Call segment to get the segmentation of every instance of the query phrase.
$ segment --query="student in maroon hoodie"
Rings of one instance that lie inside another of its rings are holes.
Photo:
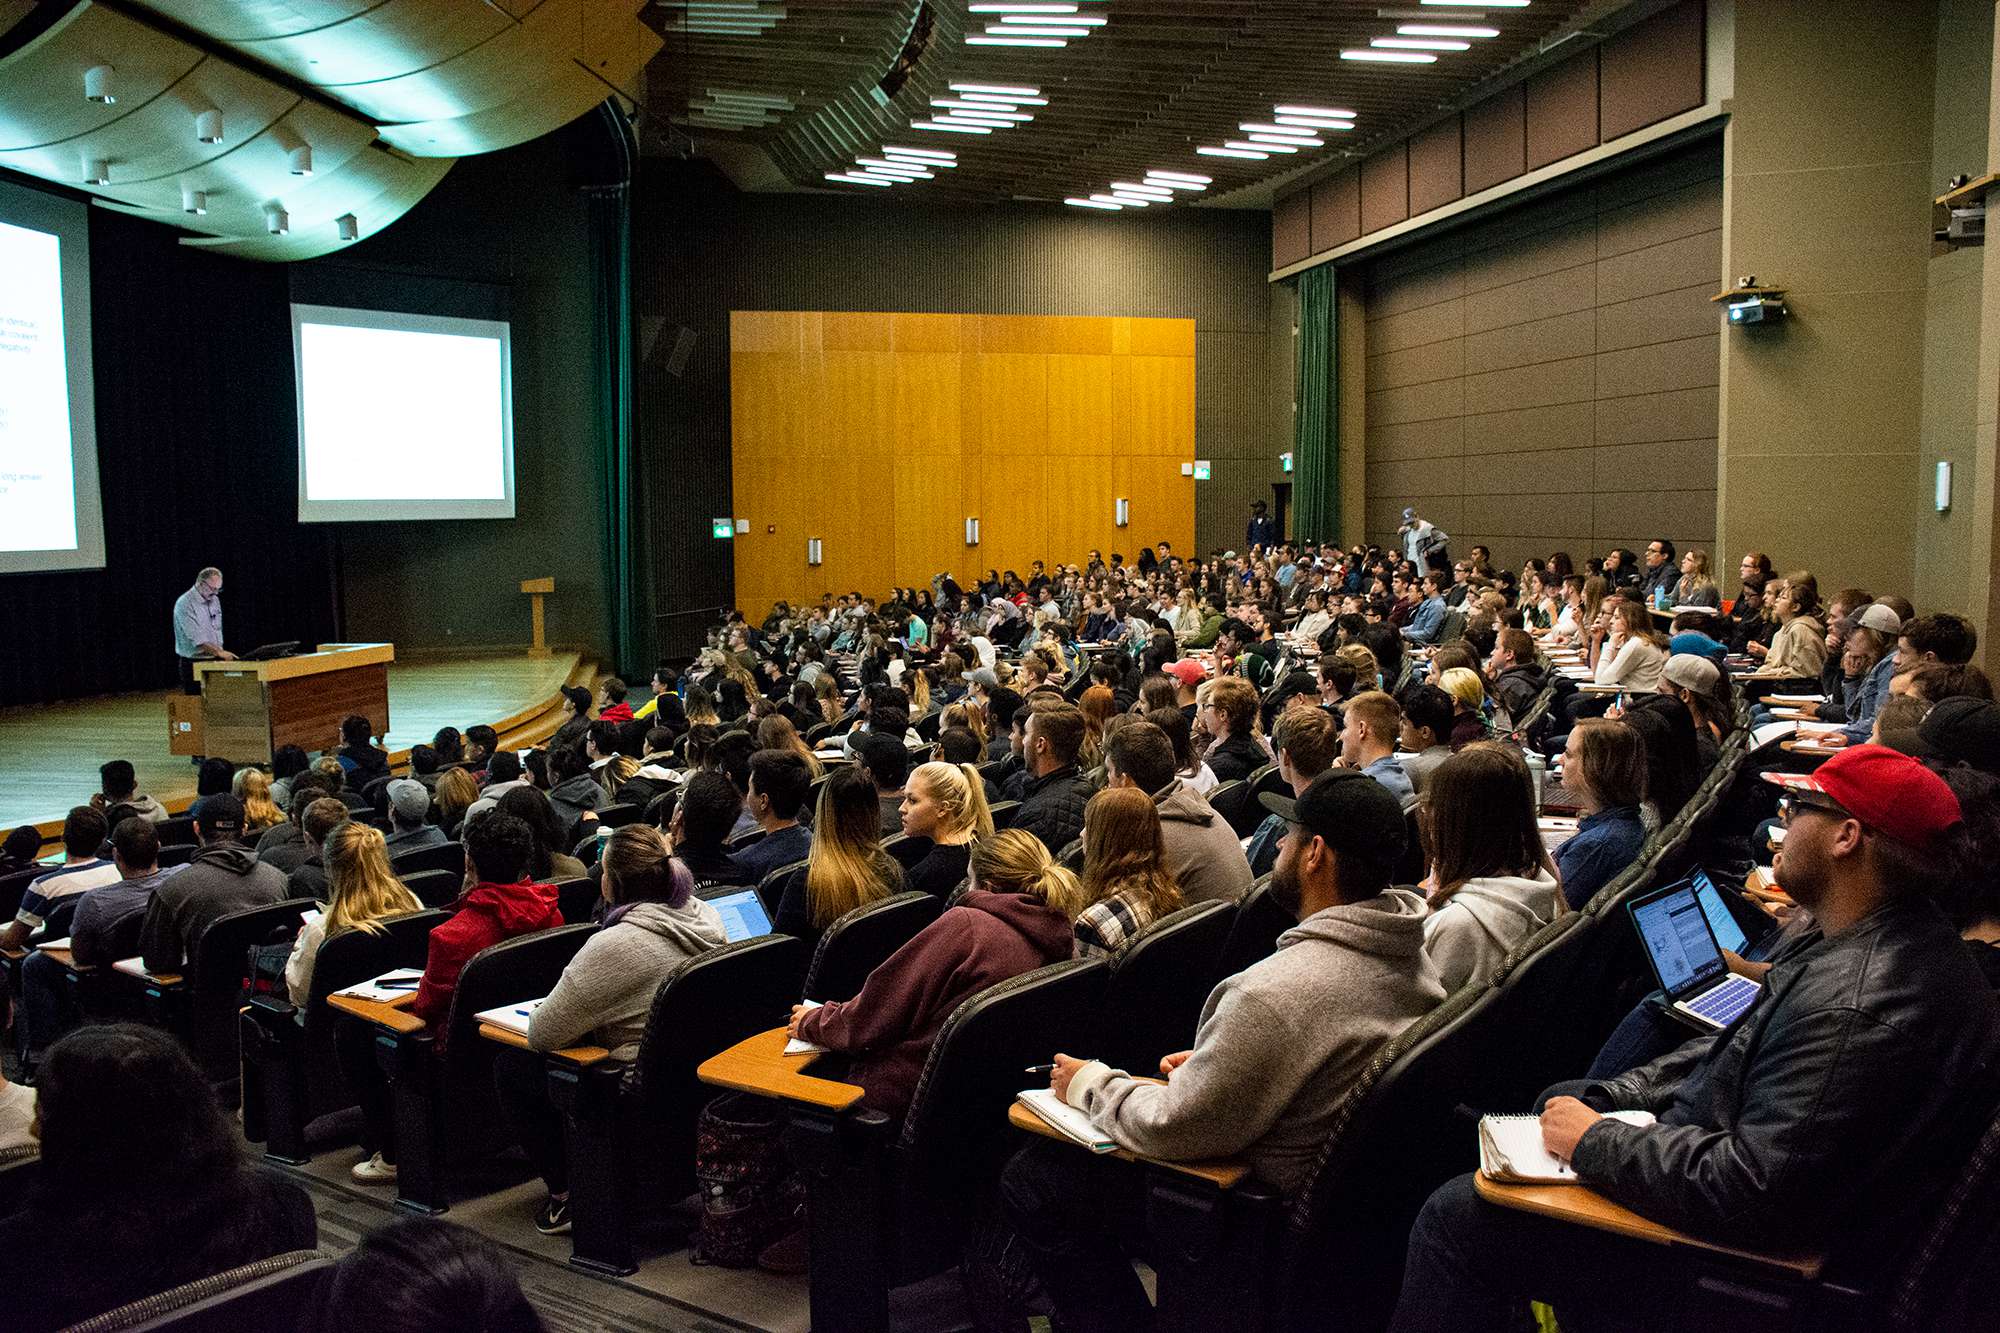
[[[466,963],[482,950],[510,938],[563,925],[554,886],[529,882],[528,871],[535,836],[523,820],[494,810],[469,823],[462,835],[470,884],[454,904],[453,915],[430,932],[425,970],[409,1012],[437,1029],[437,1048],[443,1052],[446,1021],[458,980]],[[347,1018],[337,1028],[337,1047],[343,1072],[364,1113],[363,1160],[351,1168],[354,1179],[363,1183],[393,1183],[396,1179],[392,1105],[388,1087],[373,1054],[373,1025]]]
[[[1074,943],[1073,920],[1086,904],[1075,876],[1055,862],[1039,839],[1021,830],[1006,830],[975,842],[969,861],[969,888],[961,899],[870,974],[860,993],[850,1001],[828,1003],[815,1009],[793,1008],[790,1034],[855,1057],[845,1078],[866,1089],[865,1105],[898,1117],[907,1110],[932,1042],[954,1008],[978,991],[1047,964],[1070,958]]]

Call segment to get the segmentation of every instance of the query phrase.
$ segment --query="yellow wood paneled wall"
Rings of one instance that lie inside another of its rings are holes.
[[[732,542],[737,605],[754,616],[774,602],[854,589],[878,595],[892,585],[923,585],[943,569],[965,580],[993,567],[1026,572],[1033,559],[1081,561],[1090,548],[1134,556],[1139,545],[1166,540],[1189,551],[1194,533],[1194,483],[1180,468],[1195,457],[1193,319],[739,311],[731,314],[733,515],[750,526]],[[966,517],[981,520],[980,545],[964,544]],[[1115,526],[1115,501],[1130,500],[1130,526]],[[807,541],[821,540],[823,565],[807,566]]]

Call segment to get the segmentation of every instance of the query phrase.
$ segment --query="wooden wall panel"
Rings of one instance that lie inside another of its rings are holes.
[[[1454,115],[1411,137],[1408,142],[1409,170],[1409,210],[1413,216],[1455,201],[1463,196],[1461,117]]]
[[[1704,97],[1704,10],[1701,0],[1689,0],[1613,36],[1600,47],[1600,131],[1607,141],[1698,106]]]
[[[1272,209],[1272,249],[1274,266],[1282,266],[1307,257],[1313,248],[1310,230],[1311,190],[1302,188],[1277,200]]]
[[[750,525],[732,546],[738,601],[747,607],[847,588],[878,593],[892,584],[921,585],[943,569],[968,578],[989,568],[1025,570],[1034,559],[1080,559],[1088,549],[1117,550],[1148,540],[1193,541],[1195,484],[1179,472],[1195,451],[1194,321],[1154,318],[735,312],[731,331],[743,330],[744,350],[731,356],[733,514]],[[1115,527],[1117,499],[1132,501],[1132,527]],[[966,547],[964,521],[980,518],[982,543]],[[823,542],[823,565],[806,565],[807,539]]]
[[[1358,238],[1361,233],[1360,208],[1360,173],[1358,168],[1350,168],[1312,187],[1311,226],[1312,249],[1315,253],[1341,245]]]
[[[1597,50],[1592,49],[1527,79],[1524,85],[1526,110],[1526,166],[1530,171],[1593,147],[1599,143]]]
[[[1464,190],[1469,195],[1520,176],[1526,170],[1525,145],[1525,107],[1523,86],[1515,85],[1467,109],[1463,116],[1464,152]]]
[[[1360,207],[1361,229],[1364,233],[1375,231],[1405,220],[1409,215],[1409,182],[1407,144],[1400,142],[1364,160],[1360,170]]]

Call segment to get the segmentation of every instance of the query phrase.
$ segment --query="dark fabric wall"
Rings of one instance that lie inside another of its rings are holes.
[[[170,606],[205,564],[224,569],[225,633],[233,645],[333,636],[328,533],[296,523],[295,410],[285,268],[210,256],[177,244],[178,231],[93,207],[90,222],[96,415],[108,561],[102,571],[16,575],[0,579],[14,629],[0,665],[0,703],[15,704],[167,686],[175,680]]]

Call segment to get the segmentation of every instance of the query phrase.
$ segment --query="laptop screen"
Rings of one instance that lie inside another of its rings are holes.
[[[1716,979],[1727,970],[1692,886],[1683,885],[1634,903],[1631,908],[1634,922],[1663,989],[1676,1000],[1703,983]]]
[[[731,943],[771,933],[771,923],[756,890],[750,889],[710,899],[710,903],[720,914],[727,938]]]
[[[1748,944],[1748,937],[1724,903],[1721,893],[1703,870],[1696,869],[1691,876],[1698,903],[1720,948],[1741,955]]]

